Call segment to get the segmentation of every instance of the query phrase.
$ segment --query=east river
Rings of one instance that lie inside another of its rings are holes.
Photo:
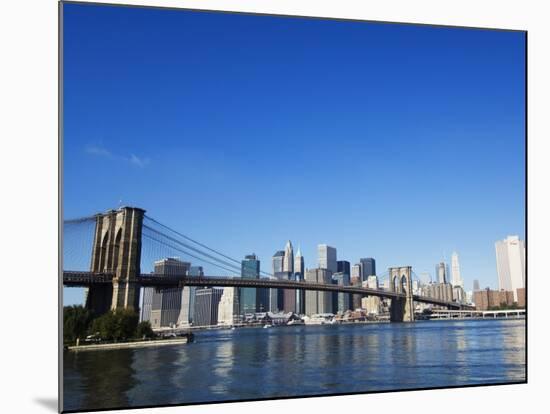
[[[475,384],[519,382],[525,380],[525,320],[476,320],[448,321],[419,321],[409,324],[367,324],[277,327],[269,329],[247,328],[196,332],[194,344],[152,348],[64,353],[64,410],[78,410],[252,399],[286,396],[315,395]]]

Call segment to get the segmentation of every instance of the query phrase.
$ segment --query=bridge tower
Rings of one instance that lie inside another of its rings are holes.
[[[114,275],[112,286],[90,286],[88,292],[85,306],[98,316],[110,310],[127,309],[138,310],[140,286],[135,282],[140,273],[142,227],[145,210],[132,207],[123,207],[117,210],[111,210],[105,213],[96,215],[96,222],[91,261],[91,273],[110,273]]]
[[[407,296],[405,298],[393,299],[391,301],[390,318],[392,322],[414,322],[414,307],[412,283],[412,266],[406,266],[404,267],[393,267],[389,268],[389,272],[390,290],[399,293],[403,293]]]

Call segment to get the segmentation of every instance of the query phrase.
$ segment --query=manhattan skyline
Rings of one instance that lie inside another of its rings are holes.
[[[525,240],[524,34],[519,32],[259,16],[208,13],[66,4],[64,32],[64,218],[84,216],[122,205],[140,206],[160,221],[235,258],[255,252],[264,271],[270,271],[271,256],[289,240],[302,251],[306,268],[317,268],[317,245],[336,246],[339,260],[347,260],[353,265],[363,257],[375,257],[379,274],[391,266],[412,265],[416,273],[433,272],[434,265],[456,250],[460,257],[460,273],[468,290],[475,278],[484,286],[497,287],[494,243],[513,234]],[[205,272],[220,273],[205,266]]]

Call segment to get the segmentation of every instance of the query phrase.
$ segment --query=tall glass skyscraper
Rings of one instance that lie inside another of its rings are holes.
[[[507,291],[512,291],[514,295],[514,301],[518,301],[517,289],[525,287],[525,246],[523,241],[517,236],[509,236],[505,239],[495,243],[497,270],[499,281],[499,289]]]
[[[239,300],[240,314],[243,315],[257,312],[257,293],[255,288],[241,288],[239,292]],[[245,256],[241,263],[241,277],[245,279],[259,279],[260,269],[260,263],[255,254]]]
[[[375,259],[373,258],[362,258],[360,259],[361,269],[361,277],[362,281],[366,281],[367,280],[369,276],[376,275],[376,266]]]

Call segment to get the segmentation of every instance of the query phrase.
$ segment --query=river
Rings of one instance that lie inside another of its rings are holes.
[[[442,320],[438,321],[419,321],[410,324],[400,323],[278,327],[269,329],[249,328],[195,332],[195,343],[177,346],[137,349],[64,353],[64,410],[82,410],[266,398],[273,397],[347,393],[462,385],[525,382],[525,320],[470,320],[456,321]]]

